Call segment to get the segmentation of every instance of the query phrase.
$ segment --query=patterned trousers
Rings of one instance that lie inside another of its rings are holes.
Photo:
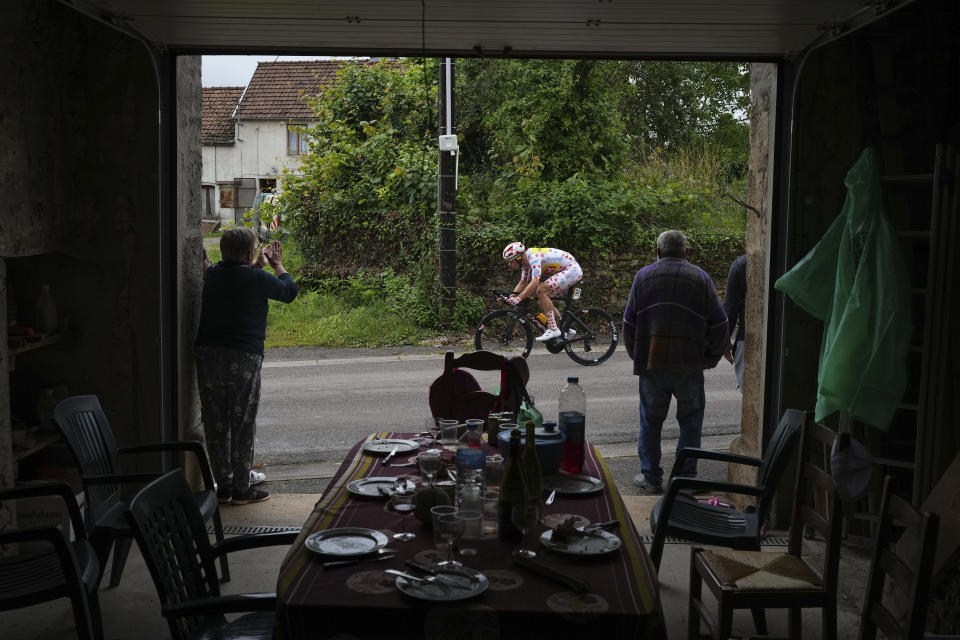
[[[245,494],[250,488],[250,471],[253,461],[256,424],[260,396],[262,356],[220,347],[200,346],[195,349],[195,356],[202,417],[208,454],[219,494]]]

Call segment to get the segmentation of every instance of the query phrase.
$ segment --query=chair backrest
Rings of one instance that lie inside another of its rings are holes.
[[[777,428],[767,444],[757,474],[757,486],[766,489],[763,495],[759,498],[757,506],[758,516],[760,523],[766,521],[778,483],[793,459],[802,428],[807,418],[805,412],[795,409],[786,409],[780,420]]]
[[[936,515],[920,511],[891,491],[891,478],[887,476],[884,483],[877,537],[862,610],[860,640],[875,639],[879,629],[888,640],[919,640],[924,637],[926,610],[940,519]],[[894,591],[885,593],[885,583],[893,584]]]
[[[96,396],[91,395],[67,397],[54,408],[53,420],[69,446],[75,459],[82,479],[89,476],[112,475],[120,472],[116,440],[109,423]],[[110,507],[120,498],[120,485],[115,483],[97,484],[84,483],[89,515],[89,522],[94,522],[101,511]]]
[[[826,593],[836,594],[842,534],[842,506],[829,468],[829,453],[837,434],[830,429],[809,419],[801,429],[800,442],[800,456],[797,466],[795,503],[789,534],[788,549],[790,553],[801,555],[805,530],[812,530],[822,537],[825,545],[821,575]]]
[[[456,358],[451,350],[445,353],[444,372],[431,385],[428,396],[433,418],[450,418],[462,421],[471,418],[485,419],[490,411],[495,409],[517,411],[522,403],[529,372],[525,359],[519,357],[511,358],[485,351],[469,352]],[[500,396],[482,390],[473,376],[462,369],[487,370],[501,370]]]
[[[204,521],[182,469],[176,469],[145,485],[132,499],[125,515],[153,580],[162,606],[168,606],[199,598],[220,596],[219,581]],[[191,617],[167,617],[171,635],[175,640],[191,638],[199,630],[211,622],[223,623],[223,616],[195,616]]]

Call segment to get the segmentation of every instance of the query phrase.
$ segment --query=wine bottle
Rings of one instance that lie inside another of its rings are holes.
[[[514,429],[510,434],[508,460],[501,484],[498,505],[499,537],[504,540],[515,541],[521,541],[521,531],[513,524],[512,517],[513,505],[526,504],[526,486],[522,467],[520,433],[518,429]]]
[[[521,465],[526,485],[526,498],[529,503],[537,504],[541,498],[542,488],[542,467],[540,463],[539,456],[535,444],[535,427],[533,422],[528,422],[526,426],[526,442],[521,455]]]

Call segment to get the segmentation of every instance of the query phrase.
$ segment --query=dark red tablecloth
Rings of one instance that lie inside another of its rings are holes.
[[[665,638],[656,572],[608,471],[593,447],[588,446],[584,473],[605,481],[604,492],[589,496],[559,497],[551,507],[543,507],[543,516],[567,513],[581,515],[593,523],[619,519],[619,528],[611,530],[621,538],[624,546],[610,554],[585,558],[555,554],[538,546],[538,560],[589,582],[590,591],[581,595],[514,564],[511,553],[517,545],[492,538],[471,541],[478,550],[477,556],[458,556],[466,565],[483,571],[490,580],[490,589],[474,599],[455,603],[434,603],[415,600],[399,592],[383,569],[391,568],[405,570],[404,559],[431,561],[439,558],[432,533],[411,515],[406,524],[418,537],[406,543],[391,540],[388,547],[400,550],[393,559],[324,570],[319,557],[305,548],[304,541],[312,532],[341,527],[367,527],[390,533],[399,530],[399,515],[387,510],[382,500],[359,498],[347,492],[347,483],[363,477],[416,474],[416,468],[382,466],[382,458],[364,454],[362,445],[374,437],[410,438],[410,434],[374,434],[353,447],[307,520],[303,530],[282,563],[277,587],[278,603],[277,637],[291,639],[320,639],[342,634],[363,639],[409,637],[426,638],[463,637],[464,629],[473,629],[475,638],[577,638]],[[543,526],[529,540],[536,541]]]

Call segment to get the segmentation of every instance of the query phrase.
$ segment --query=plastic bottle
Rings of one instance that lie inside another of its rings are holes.
[[[486,457],[482,447],[482,441],[477,422],[482,425],[482,421],[468,421],[466,432],[459,442],[456,454],[456,465],[457,477],[455,491],[455,506],[464,511],[481,511],[483,494],[485,493],[484,471],[486,462]]]
[[[560,468],[568,473],[577,474],[582,472],[585,455],[585,422],[586,400],[585,392],[579,383],[578,377],[572,376],[567,378],[567,384],[561,392],[559,400],[559,425],[566,438]]]
[[[521,464],[526,485],[526,496],[529,503],[537,504],[540,500],[542,491],[542,469],[535,443],[536,439],[534,422],[527,422],[526,427],[526,441],[521,456]]]
[[[526,503],[526,484],[524,478],[521,461],[521,443],[519,429],[514,429],[510,434],[508,459],[500,489],[498,505],[498,535],[502,540],[521,541],[521,532],[512,522],[512,512],[515,505]]]
[[[57,327],[57,312],[56,305],[52,297],[49,284],[43,284],[38,298],[36,304],[36,330],[43,333],[51,333],[56,331]]]

